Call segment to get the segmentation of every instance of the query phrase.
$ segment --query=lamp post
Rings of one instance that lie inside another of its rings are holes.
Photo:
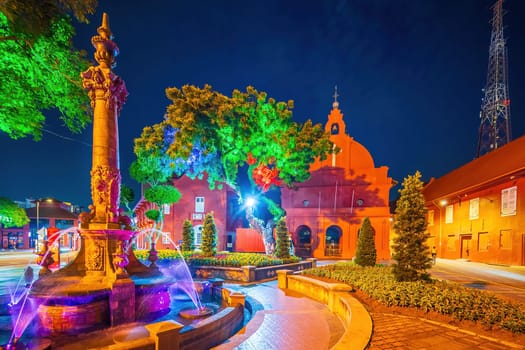
[[[38,252],[39,250],[38,244],[39,240],[38,238],[39,232],[38,234],[39,226],[39,212],[40,200],[37,200],[36,202],[36,206],[37,210],[36,211],[37,215],[36,228],[36,235],[37,239],[36,240],[35,251]]]
[[[443,199],[441,201],[440,199],[439,205],[435,205],[439,208],[439,221],[440,219],[439,226],[439,252],[440,258],[443,256],[442,251],[442,224],[443,226],[442,210],[447,204],[448,203],[447,200]]]

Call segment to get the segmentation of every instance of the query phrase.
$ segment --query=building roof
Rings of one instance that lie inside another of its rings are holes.
[[[429,183],[424,187],[423,191],[426,201],[434,201],[482,189],[492,185],[512,180],[518,177],[525,175],[525,135],[464,165],[437,179],[431,179]]]

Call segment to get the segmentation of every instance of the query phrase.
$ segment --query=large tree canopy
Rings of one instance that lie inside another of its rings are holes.
[[[6,228],[13,227],[22,227],[30,221],[24,209],[19,207],[16,203],[9,199],[4,197],[0,197],[0,225]]]
[[[81,22],[88,23],[86,15],[94,13],[98,2],[97,0],[4,0],[0,2],[0,10],[7,18],[9,26],[14,33],[25,33],[26,36],[32,37],[36,37],[46,32],[49,28],[54,20],[64,17],[67,14],[72,14],[75,18]],[[17,35],[6,36],[0,34],[0,40],[9,40],[16,39]]]
[[[30,136],[40,141],[45,120],[44,111],[56,109],[64,123],[72,132],[79,132],[89,123],[89,99],[81,86],[80,72],[89,67],[83,53],[71,47],[74,30],[70,18],[64,14],[66,10],[74,13],[83,14],[80,18],[85,20],[85,12],[92,13],[91,6],[84,10],[80,3],[84,3],[88,6],[96,5],[96,1],[84,1],[77,4],[73,1],[60,1],[35,1],[35,8],[20,1],[3,1],[0,7],[0,79],[0,129],[14,139]],[[25,12],[40,11],[41,5],[58,3],[56,11],[44,10],[53,12],[36,19],[47,23],[45,28],[40,28],[44,24],[31,22],[31,16],[23,17]]]
[[[295,182],[305,181],[309,176],[309,165],[318,157],[324,160],[333,146],[320,124],[315,125],[309,120],[303,124],[292,121],[293,102],[278,102],[252,87],[247,87],[245,93],[234,89],[231,98],[213,90],[208,84],[201,88],[185,84],[181,89],[169,88],[165,91],[172,103],[168,106],[164,121],[153,126],[144,128],[142,135],[135,140],[135,152],[137,156],[137,167],[148,167],[154,158],[161,167],[178,176],[185,174],[191,178],[207,176],[211,188],[224,183],[239,191],[239,169],[245,169],[256,178],[256,173],[280,179],[273,184],[282,184],[290,186]]]

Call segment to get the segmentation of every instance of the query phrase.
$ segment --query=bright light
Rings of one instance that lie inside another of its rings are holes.
[[[447,203],[447,200],[444,199],[440,201],[440,205],[443,206],[447,205],[448,201]]]
[[[246,200],[246,205],[247,207],[251,207],[255,206],[256,202],[254,198],[252,197],[248,197]]]

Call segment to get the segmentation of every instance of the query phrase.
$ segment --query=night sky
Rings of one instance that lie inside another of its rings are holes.
[[[169,103],[164,90],[173,86],[210,84],[216,90],[229,96],[234,88],[244,90],[249,84],[280,101],[295,100],[294,119],[301,122],[310,117],[315,123],[325,123],[333,103],[334,85],[338,87],[340,108],[344,114],[347,133],[369,149],[377,166],[388,165],[390,176],[400,182],[408,175],[420,169],[424,180],[441,176],[473,159],[476,154],[482,89],[486,80],[493,0],[308,0],[222,1],[210,0],[188,1],[131,1],[100,0],[97,12],[87,24],[76,24],[75,47],[88,51],[91,58],[94,50],[89,41],[101,23],[102,11],[109,14],[110,26],[120,51],[114,71],[125,80],[130,95],[119,119],[121,170],[124,183],[132,186],[139,197],[139,185],[129,178],[128,168],[133,158],[133,139],[139,136],[143,127],[160,122]],[[1,195],[16,200],[51,196],[85,206],[91,203],[90,182],[92,124],[80,135],[69,133],[54,112],[49,112],[42,141],[12,140],[0,133],[3,166],[0,172]],[[504,22],[508,48],[512,130],[513,138],[525,135],[525,0],[506,0]]]

